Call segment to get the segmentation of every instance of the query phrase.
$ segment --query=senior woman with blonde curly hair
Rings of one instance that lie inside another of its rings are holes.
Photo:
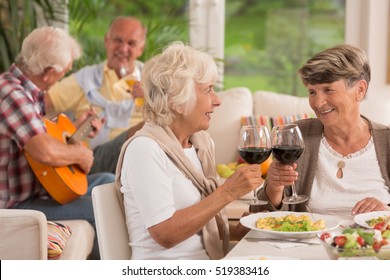
[[[223,208],[232,201],[251,191],[262,183],[261,174],[259,165],[249,165],[241,168],[223,184],[219,186],[215,170],[214,145],[207,132],[213,111],[222,103],[214,91],[214,85],[218,76],[216,64],[210,55],[196,50],[179,42],[174,42],[161,53],[146,63],[142,75],[146,103],[143,110],[146,125],[124,144],[117,170],[117,182],[124,197],[124,206],[133,259],[219,259],[226,253],[229,239],[240,239],[248,230],[240,226],[229,226]]]

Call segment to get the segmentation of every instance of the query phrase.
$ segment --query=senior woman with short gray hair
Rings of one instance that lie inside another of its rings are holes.
[[[145,97],[145,105],[143,111],[145,125],[135,136],[127,141],[123,147],[117,170],[117,181],[124,196],[125,212],[133,259],[221,259],[227,251],[229,239],[240,239],[248,230],[240,226],[230,226],[227,221],[224,208],[227,204],[258,187],[262,183],[260,165],[250,165],[242,167],[223,184],[218,187],[214,156],[214,144],[207,132],[213,111],[222,104],[214,91],[214,84],[217,79],[217,67],[211,56],[187,46],[180,42],[175,42],[166,47],[163,52],[146,62],[142,75]]]
[[[306,211],[306,203],[312,211],[321,214],[330,214],[351,219],[353,215],[374,211],[389,210],[390,196],[390,165],[389,160],[390,140],[390,130],[388,126],[371,121],[360,113],[360,104],[365,98],[371,77],[368,59],[364,51],[357,47],[350,45],[339,45],[316,54],[297,71],[308,92],[310,106],[316,114],[317,118],[298,121],[305,143],[305,150],[294,166],[280,164],[276,159],[270,166],[264,188],[257,195],[272,202],[264,207],[257,207],[257,210],[289,210]],[[282,204],[282,198],[289,190],[284,188],[296,181],[297,192],[309,196],[309,200],[305,203],[290,206]]]

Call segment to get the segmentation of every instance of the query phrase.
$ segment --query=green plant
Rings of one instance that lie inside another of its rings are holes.
[[[187,20],[184,18],[175,19],[171,18],[166,18],[162,20],[158,18],[151,18],[147,23],[148,30],[147,41],[146,45],[145,50],[141,58],[141,60],[145,61],[150,58],[154,55],[161,52],[162,50],[168,43],[179,40],[185,42],[188,40],[186,31],[187,29]]]
[[[85,22],[96,17],[98,11],[104,7],[107,1],[103,0],[87,0],[89,1],[67,0],[0,0],[0,72],[6,71],[13,62],[16,56],[20,51],[23,40],[31,31],[37,27],[39,21],[45,22],[49,24],[56,22],[63,23],[64,14],[67,10],[63,8],[67,6],[69,10],[69,16],[72,20],[73,24],[71,28],[75,33],[79,32],[82,28]]]
[[[279,0],[267,1],[245,0],[226,0],[225,57],[224,88],[244,86],[257,90],[266,90],[286,93],[291,95],[306,96],[307,92],[296,73],[297,69],[309,58],[315,53],[328,47],[343,43],[344,37],[344,1],[323,0],[319,1],[305,0]]]
[[[24,37],[34,29],[37,27],[37,8],[41,8],[43,12],[42,15],[48,20],[53,20],[56,16],[56,12],[50,0],[36,0],[32,1],[24,0],[0,0],[0,59],[0,71],[2,72],[9,68],[9,67],[13,62],[20,49]]]
[[[68,24],[69,32],[78,39],[83,48],[83,56],[73,64],[73,69],[76,70],[88,64],[97,63],[105,59],[104,35],[112,19],[119,14],[131,15],[141,18],[148,28],[147,41],[145,51],[140,59],[145,61],[162,50],[168,43],[176,40],[187,41],[187,23],[186,12],[187,2],[180,0],[169,1],[165,0],[148,1],[136,0],[130,2],[122,0],[111,0],[109,6],[107,0],[90,0],[86,1],[72,0],[0,0],[0,72],[6,71],[13,62],[20,50],[23,39],[34,29],[38,26],[39,10],[41,10],[44,20],[49,23],[62,20],[65,10],[63,6],[67,5],[69,13],[69,20]]]

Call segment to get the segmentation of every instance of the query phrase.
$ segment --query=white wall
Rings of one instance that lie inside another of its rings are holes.
[[[346,35],[345,42],[351,44],[356,45],[364,49],[368,55],[371,67],[371,82],[369,86],[368,94],[366,99],[362,104],[362,113],[373,120],[387,124],[390,124],[390,84],[387,84],[387,71],[388,51],[390,0],[347,0],[346,5]]]

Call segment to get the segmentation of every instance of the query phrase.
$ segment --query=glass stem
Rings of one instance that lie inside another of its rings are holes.
[[[256,190],[257,189],[253,190],[253,201],[256,202],[257,202],[258,199],[256,194]]]
[[[292,193],[292,197],[296,198],[298,196],[295,188],[295,182],[293,182],[291,186]]]

